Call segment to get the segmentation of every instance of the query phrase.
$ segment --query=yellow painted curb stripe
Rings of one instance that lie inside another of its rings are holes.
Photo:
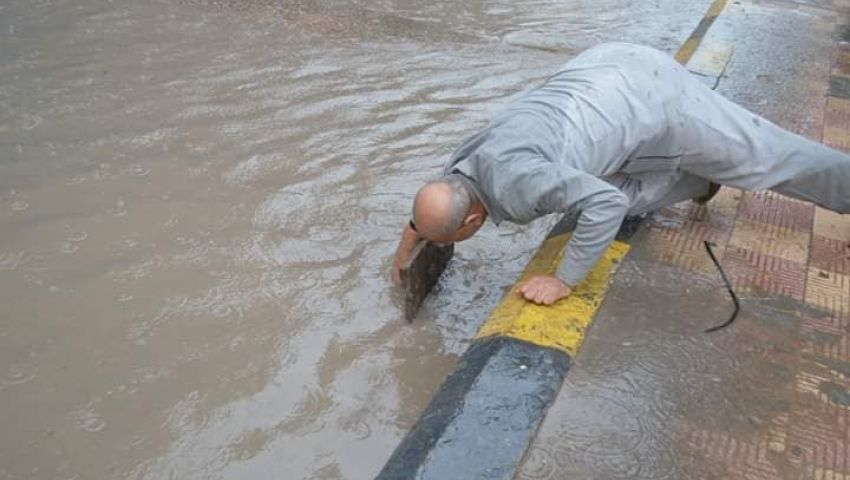
[[[700,44],[703,38],[714,21],[722,12],[727,4],[728,0],[715,0],[691,35],[681,47],[675,56],[676,60],[683,65],[687,64]]]
[[[563,234],[548,238],[529,263],[519,281],[508,293],[479,331],[476,337],[505,336],[526,341],[539,346],[561,350],[572,356],[576,354],[584,338],[585,332],[603,299],[609,283],[609,278],[618,262],[624,257],[630,248],[628,244],[618,241],[614,243],[581,284],[577,286],[569,297],[551,306],[539,306],[523,299],[517,291],[517,286],[533,275],[552,275],[561,261],[570,234]]]
[[[727,4],[727,0],[715,0],[708,10],[704,16],[704,18],[714,18],[720,15]]]

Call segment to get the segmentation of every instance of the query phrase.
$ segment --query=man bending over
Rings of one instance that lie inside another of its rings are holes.
[[[686,199],[709,200],[721,185],[748,190],[769,189],[844,214],[850,213],[850,156],[789,132],[735,104],[700,83],[687,70],[662,52],[638,45],[615,43],[590,48],[565,65],[541,86],[523,95],[494,117],[488,127],[467,139],[451,156],[441,178],[423,185],[415,197],[412,220],[404,229],[394,260],[393,277],[398,282],[399,270],[420,238],[440,243],[460,242],[474,235],[487,218],[524,224],[547,214],[580,210],[579,221],[555,275],[532,277],[518,289],[527,300],[548,305],[568,296],[609,247],[626,215],[651,211]]]

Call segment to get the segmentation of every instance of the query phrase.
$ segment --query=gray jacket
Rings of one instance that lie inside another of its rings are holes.
[[[674,171],[677,166],[656,151],[667,131],[666,99],[656,93],[657,73],[674,60],[650,48],[627,44],[606,44],[587,50],[564,66],[541,86],[525,94],[494,116],[489,126],[465,141],[453,154],[444,173],[460,173],[468,177],[495,224],[506,220],[523,224],[550,213],[565,213],[574,209],[581,211],[578,224],[556,275],[571,287],[578,284],[611,244],[630,205],[630,198],[604,178],[624,172],[636,175],[646,172]],[[645,159],[628,168],[633,160],[641,157]]]

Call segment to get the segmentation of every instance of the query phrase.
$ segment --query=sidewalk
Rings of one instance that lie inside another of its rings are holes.
[[[850,235],[850,219],[770,192],[741,192],[724,188],[706,208],[687,202],[661,212],[632,240],[632,251],[621,266],[570,373],[525,456],[517,478],[732,479],[850,479]],[[850,6],[837,1],[804,1],[732,2],[721,15],[700,50],[732,55],[716,90],[786,128],[850,151],[850,42]],[[741,300],[742,310],[734,325],[709,335],[703,329],[725,322],[734,307],[703,245],[704,239],[716,244],[715,251]]]

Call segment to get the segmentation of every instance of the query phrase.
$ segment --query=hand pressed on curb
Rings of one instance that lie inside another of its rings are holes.
[[[535,276],[518,286],[518,293],[527,300],[539,305],[552,305],[561,299],[569,296],[572,291],[571,287],[555,276]]]

